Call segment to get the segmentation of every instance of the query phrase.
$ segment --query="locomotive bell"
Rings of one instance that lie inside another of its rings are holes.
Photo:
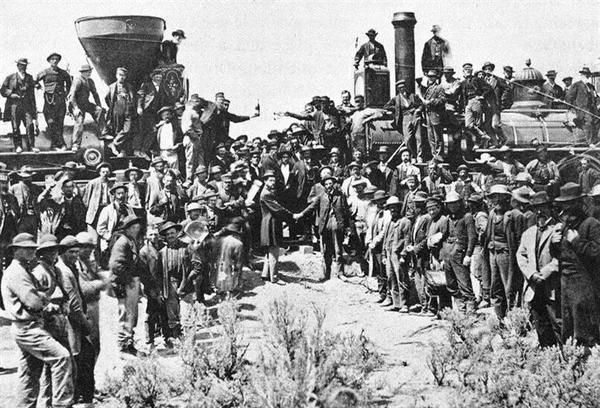
[[[524,86],[514,86],[513,103],[510,109],[530,107],[538,107],[544,104],[542,95],[539,94],[545,81],[542,73],[531,66],[531,60],[527,59],[526,62],[526,67],[520,71],[515,73],[513,81],[514,82]]]

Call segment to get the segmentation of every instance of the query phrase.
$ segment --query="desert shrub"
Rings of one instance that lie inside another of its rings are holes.
[[[565,345],[542,349],[538,347],[536,338],[525,310],[519,309],[510,312],[501,323],[493,317],[483,319],[449,311],[441,315],[446,321],[446,343],[432,343],[428,364],[437,385],[449,385],[458,389],[460,397],[450,403],[456,407],[554,407],[558,408],[577,407],[600,407],[600,357],[598,348],[589,350],[569,342]]]
[[[261,348],[259,357],[250,374],[251,396],[253,406],[268,407],[308,407],[316,399],[323,402],[333,390],[342,387],[363,391],[363,395],[368,394],[366,384],[368,375],[381,366],[382,360],[374,350],[373,344],[362,333],[358,335],[333,333],[322,329],[326,315],[323,310],[313,305],[311,309],[301,309],[291,303],[285,296],[272,301],[263,317],[264,341]]]

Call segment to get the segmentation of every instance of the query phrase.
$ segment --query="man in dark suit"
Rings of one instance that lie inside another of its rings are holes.
[[[131,84],[127,80],[128,69],[119,66],[116,71],[116,82],[110,85],[105,100],[108,109],[106,127],[104,133],[114,137],[113,142],[108,146],[116,156],[121,157],[131,153],[132,141],[134,134],[134,120],[136,117],[136,94]]]
[[[163,75],[161,70],[154,70],[151,75],[151,81],[143,83],[137,93],[137,113],[139,117],[140,125],[140,131],[136,136],[133,147],[134,155],[149,159],[148,154],[155,144],[155,127],[158,122],[158,110],[165,105],[164,91],[162,87],[163,79]]]
[[[573,83],[569,88],[565,98],[566,102],[580,109],[575,109],[576,118],[574,121],[578,129],[585,134],[587,143],[596,143],[598,139],[598,130],[600,126],[600,121],[595,117],[583,111],[589,112],[594,115],[598,115],[598,111],[597,107],[598,101],[598,97],[595,88],[591,81],[592,75],[591,70],[587,67],[583,67],[579,72],[581,76],[580,80]]]
[[[93,80],[91,78],[92,67],[87,64],[83,64],[79,70],[80,76],[76,78],[73,83],[69,95],[69,110],[73,115],[75,121],[74,125],[71,150],[77,151],[81,145],[84,126],[85,113],[89,113],[98,125],[98,137],[103,133],[105,124],[104,111],[101,106],[101,102]],[[90,94],[93,97],[95,104],[89,101]]]
[[[361,45],[357,52],[355,56],[354,66],[357,70],[360,62],[363,57],[366,65],[369,60],[372,64],[387,66],[387,58],[385,50],[382,44],[376,41],[375,39],[378,34],[374,29],[369,29],[365,34],[369,39],[369,41]]]
[[[34,92],[35,84],[33,77],[25,71],[29,62],[26,58],[22,58],[16,61],[17,65],[17,72],[6,77],[0,89],[0,94],[7,98],[3,117],[4,121],[10,121],[12,126],[14,148],[17,153],[22,152],[22,143],[20,129],[21,122],[25,125],[26,133],[25,145],[27,151],[40,151],[35,146],[35,133],[34,124],[37,120],[37,110]]]
[[[564,96],[564,91],[562,87],[555,82],[557,74],[556,70],[549,70],[546,75],[547,81],[543,84],[542,89],[542,93],[546,94],[543,99],[546,104],[548,108],[556,108],[560,106],[560,103],[555,101],[555,99],[563,100]]]
[[[53,53],[48,56],[47,60],[50,66],[38,74],[36,80],[36,84],[43,80],[44,86],[44,105],[43,112],[47,124],[46,133],[51,142],[51,148],[65,150],[65,144],[63,136],[63,131],[64,119],[66,112],[66,96],[71,87],[71,78],[68,72],[58,67],[58,64],[62,57],[57,53]]]
[[[32,178],[34,174],[30,166],[23,166],[17,174],[20,181],[9,188],[9,192],[16,197],[20,209],[19,213],[20,215],[17,228],[17,233],[26,232],[36,237],[38,230],[39,209],[38,198],[43,189],[32,182]]]
[[[259,116],[258,110],[251,116],[237,115],[230,112],[229,111],[230,100],[224,98],[218,108],[216,127],[217,128],[216,141],[218,143],[226,143],[230,142],[229,134],[230,124],[231,122],[235,123],[239,123],[247,121],[255,117]]]
[[[428,80],[428,84],[424,94],[423,107],[424,105],[427,115],[428,127],[427,132],[431,151],[434,156],[441,156],[443,145],[443,122],[445,111],[445,93],[443,88],[438,82],[438,75],[436,70],[430,70],[427,74]]]
[[[444,66],[444,58],[449,52],[449,43],[438,35],[441,30],[441,27],[437,25],[433,25],[431,31],[434,36],[425,43],[422,55],[421,62],[423,72],[425,76],[429,71],[434,70],[440,74]]]
[[[312,167],[311,155],[312,149],[308,146],[303,146],[301,149],[301,160],[296,161],[293,166],[291,173],[291,175],[294,179],[295,192],[292,203],[293,205],[292,209],[299,211],[304,207],[316,178],[316,168]],[[305,228],[303,223],[295,232],[308,235],[309,229]]]
[[[61,190],[61,194],[58,198],[51,195],[53,186],[49,185],[46,189],[40,196],[40,207],[42,210],[49,207],[53,207],[57,217],[51,221],[57,226],[51,229],[51,233],[55,235],[59,241],[69,235],[76,235],[87,230],[85,219],[87,209],[84,204],[80,195],[75,195],[75,185],[73,179],[67,179],[62,183]],[[40,229],[44,232],[44,225],[40,225]],[[41,224],[43,224],[45,217],[41,217]]]
[[[321,179],[324,189],[300,214],[301,217],[312,212],[316,213],[318,229],[321,239],[321,250],[324,256],[325,269],[324,274],[324,280],[328,280],[332,277],[336,278],[343,274],[343,259],[342,261],[344,233],[349,234],[354,228],[354,221],[350,214],[347,202],[344,196],[339,190],[334,188],[336,180],[331,176]]]
[[[252,181],[262,179],[262,173],[263,173],[260,162],[261,158],[261,150],[257,149],[250,152],[249,173]]]

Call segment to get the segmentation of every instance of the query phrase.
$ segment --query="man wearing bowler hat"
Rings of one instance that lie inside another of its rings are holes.
[[[387,66],[387,58],[385,50],[382,44],[376,41],[375,39],[378,34],[374,29],[369,29],[365,34],[369,40],[365,43],[360,46],[356,53],[354,60],[354,66],[357,70],[360,62],[364,57],[365,64],[366,66],[368,58],[373,64]]]
[[[560,195],[553,200],[560,207],[559,222],[555,225],[551,240],[551,253],[557,258],[561,279],[562,339],[563,343],[572,337],[579,345],[591,347],[600,343],[600,307],[598,297],[598,279],[597,274],[600,264],[600,221],[586,215],[583,206],[583,195],[580,185],[570,182],[560,187]]]
[[[450,51],[449,43],[444,39],[439,36],[442,28],[438,25],[433,25],[431,29],[433,36],[425,43],[421,60],[422,71],[425,74],[432,70],[436,70],[438,73],[441,72],[444,66],[444,59]]]
[[[111,285],[118,301],[118,310],[119,328],[117,340],[120,351],[127,354],[138,355],[134,343],[134,330],[137,324],[138,314],[138,304],[140,293],[139,262],[139,257],[137,241],[141,228],[142,220],[134,215],[129,215],[122,220],[119,226],[119,236],[116,240],[112,249],[108,265],[111,272]]]
[[[37,123],[37,111],[34,91],[35,87],[35,82],[33,78],[26,70],[29,63],[26,58],[21,58],[16,61],[17,67],[17,72],[6,77],[0,88],[0,94],[6,98],[3,121],[11,121],[13,142],[16,153],[23,152],[20,128],[22,122],[25,127],[26,134],[25,143],[25,148],[29,151],[40,152],[35,147],[35,134],[34,123]]]
[[[63,129],[64,119],[66,112],[66,97],[71,87],[71,77],[66,71],[58,67],[58,63],[63,59],[59,53],[52,53],[46,58],[50,66],[38,74],[36,80],[37,85],[42,81],[44,85],[44,103],[43,112],[47,124],[46,133],[51,142],[51,148],[59,150],[65,150],[65,144],[63,136]]]
[[[4,306],[12,322],[12,333],[18,348],[18,359],[19,363],[17,379],[14,389],[15,393],[14,407],[35,407],[40,391],[40,378],[45,364],[49,366],[52,385],[51,404],[55,407],[70,407],[73,402],[73,361],[69,349],[56,340],[43,324],[43,316],[59,312],[60,306],[52,302],[51,298],[39,290],[39,283],[28,270],[33,267],[36,258],[35,251],[38,246],[31,234],[23,233],[16,235],[9,247],[13,252],[14,259],[5,271],[1,284],[1,289]]]
[[[575,123],[579,131],[585,135],[587,143],[597,143],[598,139],[598,132],[600,120],[592,115],[598,115],[598,100],[597,91],[594,86],[592,80],[592,73],[589,67],[585,66],[579,70],[580,77],[578,81],[574,82],[570,87],[565,96],[565,101],[570,104],[575,106],[574,112],[576,116]]]
[[[80,75],[74,79],[69,95],[69,110],[73,115],[75,121],[73,131],[72,144],[71,149],[76,152],[81,145],[84,127],[84,121],[86,113],[90,114],[98,126],[97,136],[100,138],[104,131],[105,121],[105,112],[101,105],[101,101],[94,82],[91,78],[92,68],[89,64],[84,64],[79,68]],[[90,95],[93,97],[95,104],[89,101]]]
[[[548,108],[556,108],[561,104],[557,100],[562,100],[564,97],[564,91],[561,86],[556,83],[556,79],[557,73],[555,70],[550,70],[546,73],[547,81],[543,84],[541,92],[546,95],[544,95],[543,100],[546,104]]]
[[[523,300],[531,313],[531,318],[537,333],[540,346],[545,347],[561,344],[561,334],[560,278],[558,261],[551,252],[551,239],[556,221],[553,216],[552,204],[546,192],[542,191],[534,194],[531,198],[531,205],[536,214],[536,224],[530,227],[523,233],[517,253],[517,261],[520,269],[525,279]]]

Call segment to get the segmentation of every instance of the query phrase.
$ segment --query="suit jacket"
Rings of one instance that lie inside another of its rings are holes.
[[[88,225],[92,225],[98,214],[100,208],[100,204],[102,191],[102,179],[99,177],[90,181],[87,186],[83,198],[83,202],[87,208],[87,211],[85,220]],[[108,181],[106,187],[109,191],[113,184],[111,181]]]
[[[160,192],[163,188],[162,180],[160,182],[155,175],[150,175],[146,180],[146,188],[145,207],[147,211],[158,199]]]
[[[157,111],[164,105],[165,101],[164,92],[162,87],[156,88],[153,82],[149,81],[142,84],[140,88],[137,93],[137,107],[142,109],[145,112],[156,115]]]
[[[119,218],[119,213],[113,202],[111,204],[103,208],[100,213],[96,229],[97,232],[100,237],[100,250],[103,251],[108,249],[111,240],[118,224]],[[136,215],[130,205],[126,205],[127,215]]]
[[[393,253],[400,254],[404,249],[410,234],[411,226],[411,220],[405,216],[395,221],[388,223],[383,240],[383,251],[386,257],[388,257]]]
[[[555,300],[560,300],[559,292],[560,290],[560,276],[559,272],[558,261],[551,253],[551,238],[553,231],[553,225],[547,226],[542,232],[537,225],[529,228],[523,233],[516,255],[516,259],[519,267],[525,279],[524,286],[524,301],[531,302],[538,291],[548,299]],[[539,271],[545,278],[543,285],[540,287],[534,287],[529,284],[531,277]]]
[[[107,93],[105,97],[105,102],[108,108],[107,114],[106,115],[108,128],[114,124],[111,124],[113,116],[114,102],[116,101],[117,93],[117,82],[115,82],[110,85]],[[128,95],[132,109],[131,116],[135,118],[137,114],[135,109],[137,93],[134,91],[133,87],[130,83],[126,82],[124,84],[125,91]]]
[[[139,252],[136,243],[124,234],[120,234],[113,245],[110,255],[109,263],[109,267],[111,274],[111,280],[112,286],[117,298],[125,298],[125,286],[132,282],[134,277],[139,276]]]
[[[89,100],[90,95],[92,95],[96,105],[100,106],[101,102],[94,81],[90,78],[86,80],[82,76],[75,78],[72,84],[68,99],[69,103],[69,110],[72,112],[74,108],[81,109],[91,104]]]
[[[354,64],[356,67],[364,57],[365,63],[369,56],[372,56],[372,61],[380,63],[382,65],[387,66],[387,57],[384,46],[380,43],[376,41],[371,42],[369,41],[360,46],[355,55]]]
[[[566,94],[565,99],[567,103],[571,104],[595,114],[597,111],[597,96],[593,85],[589,85],[582,81],[577,81],[571,85]],[[579,110],[576,110],[576,116],[579,121],[583,120],[586,114]]]
[[[421,61],[422,69],[425,74],[430,70],[438,70],[440,73],[443,68],[444,64],[444,57],[449,51],[449,45],[447,41],[439,37],[434,36],[425,43],[424,46]]]
[[[429,124],[436,125],[441,124],[444,117],[445,111],[445,107],[446,99],[444,90],[442,86],[438,84],[431,84],[426,90],[424,95],[425,99],[430,100],[430,104],[426,108]]]
[[[17,73],[13,73],[6,77],[0,89],[0,94],[6,98],[4,117],[4,121],[11,121],[11,111],[10,107],[14,105],[20,105],[24,112],[32,114],[35,119],[37,116],[37,111],[34,91],[35,89],[35,83],[33,77],[26,72],[22,80]],[[9,97],[14,94],[19,95],[18,99]]]
[[[400,191],[406,188],[405,180],[410,176],[416,176],[417,180],[417,183],[420,183],[421,178],[421,174],[419,168],[411,164],[400,163],[393,171],[389,185],[389,193],[392,195],[396,195],[400,197]]]
[[[327,227],[329,219],[330,207],[332,210],[337,223],[337,230],[343,230],[346,228],[354,229],[354,221],[350,214],[346,198],[342,194],[339,190],[334,189],[330,195],[324,191],[316,197],[302,213],[303,215],[315,211],[319,233],[322,233]]]
[[[306,165],[306,163],[302,160],[297,160],[292,169],[292,174],[294,175],[296,186],[295,198],[304,201],[302,198],[307,198],[314,183],[314,174],[312,174],[312,168]],[[301,206],[305,205],[302,201]]]
[[[281,246],[283,238],[282,235],[282,219],[290,223],[292,219],[292,213],[280,204],[275,193],[263,188],[260,197],[260,206],[262,218],[261,220],[260,239],[261,246],[266,247],[277,247]]]
[[[39,208],[38,197],[42,192],[42,188],[34,184],[28,185],[22,181],[13,185],[9,188],[9,192],[16,198],[19,208],[20,219],[22,219],[29,215],[30,216],[33,214],[28,214],[28,209],[33,208],[34,215],[39,216],[40,211]]]

